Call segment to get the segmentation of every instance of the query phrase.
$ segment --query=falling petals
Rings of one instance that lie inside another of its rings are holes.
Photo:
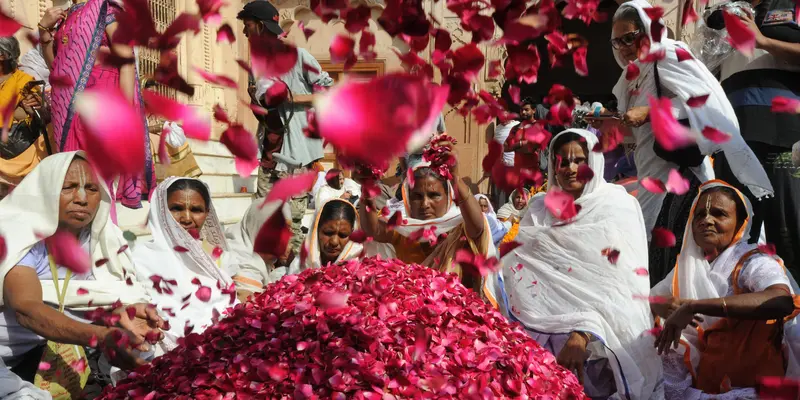
[[[779,96],[772,98],[771,109],[773,113],[787,113],[800,114],[800,100],[796,99]]]
[[[343,63],[346,65],[345,69],[348,69],[351,64],[355,62],[355,55],[354,51],[355,47],[355,40],[347,36],[339,34],[333,37],[329,50],[332,62],[337,63]]]
[[[271,35],[259,35],[249,37],[251,53],[251,62],[253,73],[260,78],[269,78],[282,76],[290,71],[294,67],[298,60],[298,51],[294,46]]]
[[[200,286],[195,293],[196,297],[203,302],[207,302],[210,300],[211,294],[211,288],[207,286]]]
[[[368,237],[366,233],[362,230],[355,230],[350,234],[349,239],[354,242],[357,243],[363,243],[367,241]]]
[[[648,191],[652,193],[658,194],[665,193],[667,189],[665,184],[660,180],[656,178],[646,177],[641,179],[639,183],[643,187]]]
[[[698,16],[695,10],[695,4],[694,0],[686,0],[683,4],[682,16],[681,25],[685,26],[698,20]]]
[[[611,264],[616,264],[620,255],[620,251],[616,249],[610,248],[605,248],[601,251],[601,255],[605,256]]]
[[[520,96],[520,89],[518,86],[512,85],[508,87],[508,91],[514,104],[519,104],[521,99]]]
[[[649,100],[650,108],[651,127],[655,138],[661,146],[667,151],[671,151],[688,146],[696,142],[689,129],[678,122],[673,115],[670,99],[666,98],[657,99],[651,96]]]
[[[229,24],[225,23],[217,30],[216,42],[219,44],[231,44],[235,42],[236,38],[232,28]]]
[[[145,129],[144,122],[139,112],[127,99],[118,87],[91,88],[78,95],[75,106],[81,120],[88,129],[84,144],[89,160],[101,176],[108,179],[121,175],[129,175],[136,176],[144,170],[145,156],[144,152],[145,140]],[[127,149],[123,153],[117,150],[121,148]]]
[[[240,176],[245,177],[250,176],[259,163],[258,156],[258,147],[254,136],[241,125],[237,124],[232,124],[221,134],[220,141],[235,157],[235,166]]]
[[[703,137],[715,143],[725,143],[731,139],[731,135],[712,127],[708,126],[701,131]]]
[[[75,236],[66,231],[60,230],[45,240],[48,250],[53,257],[54,262],[58,265],[66,268],[77,274],[83,274],[88,273],[91,269],[91,261],[88,253],[82,248],[80,243]]]
[[[662,248],[668,248],[676,246],[676,238],[673,232],[669,230],[662,227],[655,227],[652,231],[652,242],[654,246]]]
[[[19,22],[7,15],[4,10],[0,9],[0,37],[10,37],[15,35],[15,34],[22,26]]]
[[[734,48],[746,56],[751,56],[755,48],[756,40],[755,33],[751,30],[749,26],[736,15],[726,10],[727,11],[723,11],[723,16],[728,35],[728,41]]]
[[[468,250],[461,249],[457,251],[454,258],[454,262],[458,263],[464,268],[471,269],[476,272],[482,277],[485,277],[491,273],[497,271],[501,265],[496,257],[487,258],[481,254],[475,254]]]
[[[666,190],[677,195],[681,195],[685,194],[689,191],[690,187],[690,182],[681,175],[679,171],[675,169],[670,169],[668,180],[666,184]]]
[[[260,228],[255,240],[253,251],[257,253],[278,257],[283,256],[286,251],[287,246],[292,233],[282,212],[277,212],[272,214]]]
[[[780,376],[759,377],[757,389],[758,398],[764,400],[784,400],[797,399],[800,395],[800,381],[792,378]]]
[[[276,182],[275,183],[260,207],[262,207],[267,203],[275,201],[287,201],[294,197],[307,193],[312,189],[317,178],[317,173],[313,171],[306,173],[292,176],[281,179]]]
[[[2,235],[0,235],[0,263],[1,263],[5,260],[7,253],[7,246],[5,237]]]
[[[172,249],[175,251],[179,253],[185,253],[189,251],[187,248],[180,246],[176,246]]]
[[[594,178],[594,173],[592,169],[586,164],[581,164],[578,168],[576,176],[576,180],[581,183],[586,183],[590,181]]]
[[[142,94],[146,105],[147,111],[152,114],[160,116],[170,121],[179,122],[187,137],[204,141],[209,140],[211,133],[211,119],[210,115],[205,114],[199,110],[166,97],[154,91],[146,90]]]
[[[550,189],[545,196],[544,201],[545,207],[558,219],[563,221],[572,219],[577,215],[578,209],[574,203],[574,198],[569,194],[559,189]]]
[[[687,102],[687,106],[695,108],[700,107],[704,105],[708,99],[710,94],[706,94],[706,95],[695,96],[688,99]]]
[[[522,244],[518,242],[514,241],[510,241],[508,242],[504,242],[499,245],[498,252],[500,258],[504,257],[506,255],[515,249],[521,246],[522,246]]]
[[[234,89],[238,88],[237,82],[227,76],[219,75],[207,72],[200,68],[195,67],[194,70],[206,81],[212,84],[230,88]]]
[[[676,53],[677,58],[679,62],[683,62],[684,61],[694,59],[689,51],[679,47],[676,47],[675,51]]]
[[[758,246],[758,250],[763,253],[772,257],[775,257],[777,254],[775,245],[771,243],[767,243],[763,244],[759,244]]]
[[[585,47],[580,47],[573,52],[573,63],[576,73],[581,76],[588,76],[589,73],[586,58],[588,49]]]
[[[646,268],[641,267],[634,270],[634,273],[639,276],[648,276],[649,274],[649,272],[647,268]]]
[[[636,79],[637,79],[640,74],[640,69],[636,63],[635,62],[631,62],[627,65],[626,70],[626,80],[632,81]]]
[[[87,289],[83,288],[78,288],[78,291],[77,289],[76,294],[80,296],[81,295],[86,295],[90,292]]]

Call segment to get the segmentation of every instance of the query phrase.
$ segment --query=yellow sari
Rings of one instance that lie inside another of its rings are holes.
[[[39,136],[39,138],[27,149],[21,154],[10,160],[0,159],[0,184],[7,184],[16,186],[47,154],[45,140],[46,136]],[[12,101],[18,101],[21,99],[22,91],[27,83],[33,81],[34,78],[18,69],[4,82],[0,86],[0,105],[5,105]],[[0,124],[5,123],[0,115]],[[30,122],[30,117],[27,117],[26,121]]]

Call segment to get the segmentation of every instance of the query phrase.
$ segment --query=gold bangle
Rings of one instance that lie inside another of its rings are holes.
[[[40,24],[42,23],[38,23],[37,26],[39,29],[44,31],[48,33],[53,33],[51,32],[55,29],[51,28],[47,28],[42,25]]]
[[[728,310],[725,298],[723,298],[725,297],[721,298],[723,305],[723,310],[726,318],[728,318],[729,317]]]

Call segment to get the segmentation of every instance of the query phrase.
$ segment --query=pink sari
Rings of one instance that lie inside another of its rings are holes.
[[[119,86],[120,74],[117,68],[96,64],[98,48],[109,46],[110,42],[105,28],[116,21],[115,14],[123,11],[111,0],[88,0],[87,2],[73,6],[68,17],[55,32],[55,58],[51,76],[66,77],[73,84],[53,86],[52,94],[53,135],[59,151],[63,152],[79,150],[86,150],[86,128],[75,111],[74,102],[75,96],[87,89],[114,86]],[[148,132],[146,128],[142,133],[146,139],[143,154],[146,160],[144,171],[138,176],[121,176],[116,192],[111,194],[125,206],[131,208],[140,208],[143,195],[148,195],[156,183],[155,174]],[[141,110],[142,120],[146,121],[137,75],[136,106]],[[120,151],[133,151],[133,149],[120,149]],[[114,187],[108,182],[109,189]],[[66,43],[62,42],[66,36]]]

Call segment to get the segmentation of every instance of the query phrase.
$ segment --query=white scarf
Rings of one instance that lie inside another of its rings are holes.
[[[675,51],[680,48],[690,53],[688,46],[683,43],[667,38],[667,30],[664,20],[659,20],[664,27],[660,43],[655,43],[650,36],[652,22],[643,9],[652,7],[646,0],[634,0],[622,4],[616,12],[615,18],[628,7],[635,8],[652,43],[651,52],[665,50],[667,57],[657,62],[659,80],[661,88],[677,97],[672,101],[673,112],[687,116],[691,128],[696,134],[697,144],[702,154],[710,155],[723,151],[734,175],[757,198],[773,195],[773,189],[763,167],[741,136],[736,115],[724,91],[716,79],[701,62],[694,58],[679,62]],[[638,78],[632,81],[625,80],[626,62],[622,59],[618,51],[614,49],[614,55],[623,72],[613,90],[618,102],[618,109],[623,112],[635,106],[649,106],[648,96],[656,97],[653,64],[635,61],[641,72]],[[636,163],[640,177],[650,176],[666,181],[670,169],[676,166],[657,157],[652,148],[652,126],[648,123],[633,130],[637,138]],[[637,197],[642,205],[648,227],[648,235],[660,210],[665,194],[655,194],[640,188]],[[699,132],[706,127],[713,127],[732,136],[726,143],[717,144],[703,137]],[[715,178],[708,159],[704,164],[692,170],[701,182]],[[690,107],[685,103],[689,98],[709,94],[706,104],[700,107]],[[642,92],[638,95],[631,95],[637,88]]]
[[[0,233],[6,240],[7,256],[0,264],[0,306],[3,305],[3,282],[7,273],[44,237],[52,236],[58,228],[60,191],[70,165],[77,156],[85,158],[85,153],[79,151],[59,153],[46,157],[20,184],[15,190],[0,202]],[[101,199],[98,210],[91,224],[90,254],[93,265],[100,260],[109,260],[104,264],[91,270],[95,280],[80,281],[80,285],[73,281],[68,287],[64,306],[74,311],[84,311],[98,307],[108,307],[118,300],[124,304],[147,303],[149,299],[144,288],[137,284],[130,251],[122,248],[127,245],[118,227],[110,220],[111,199],[109,191],[103,180],[98,180],[101,191]],[[52,280],[41,281],[44,302],[53,305],[58,305],[58,297]],[[126,285],[125,276],[132,277],[133,285]],[[80,288],[88,290],[88,294],[77,294]]]
[[[298,256],[289,268],[289,274],[296,274],[310,268],[318,268],[322,267],[322,263],[319,245],[319,232],[320,218],[325,205],[334,202],[340,202],[345,204],[354,209],[356,219],[353,227],[353,231],[360,229],[358,213],[354,206],[349,201],[337,198],[333,198],[318,206],[312,227],[312,229],[306,237],[305,244],[308,254],[302,266]],[[341,262],[357,258],[362,255],[363,245],[350,240],[343,248],[335,263]]]
[[[500,208],[497,213],[497,218],[503,220],[507,220],[512,217],[519,220],[523,210],[518,210],[514,205],[513,197],[519,190],[514,190],[509,197],[509,201]],[[530,194],[524,189],[525,194],[530,201]]]
[[[620,186],[607,183],[603,178],[604,159],[602,154],[589,150],[588,165],[594,171],[594,178],[586,184],[582,195],[574,202],[582,208],[572,221],[563,222],[555,218],[544,205],[545,194],[541,193],[534,196],[521,221],[517,241],[523,245],[502,259],[502,275],[511,314],[530,330],[550,334],[565,334],[574,331],[589,332],[600,340],[599,344],[591,344],[591,358],[608,358],[621,398],[646,399],[653,395],[662,373],[661,363],[653,347],[653,337],[644,333],[654,325],[647,301],[635,300],[635,296],[647,296],[649,289],[649,277],[637,275],[636,269],[647,268],[648,252],[643,218],[637,201]],[[585,138],[588,149],[592,149],[597,142],[595,134],[581,129],[569,129],[552,138],[551,147],[559,136],[572,131]],[[548,172],[549,191],[559,185],[554,173],[557,167],[550,158]],[[607,247],[620,251],[618,261],[614,265],[602,253]]]
[[[683,242],[676,267],[650,291],[652,296],[675,296],[684,299],[705,299],[727,297],[730,287],[730,277],[739,260],[748,252],[756,248],[756,245],[748,243],[752,221],[752,206],[747,198],[736,189],[723,181],[712,181],[703,185],[694,201],[686,227]],[[695,242],[692,229],[695,207],[703,192],[716,187],[727,187],[735,191],[746,206],[748,217],[735,238],[733,243],[711,263],[707,261],[702,250]],[[784,324],[784,341],[789,351],[789,364],[787,370],[787,376],[800,376],[800,335],[796,318]],[[688,326],[682,333],[682,344],[677,351],[683,355],[688,344],[690,351],[690,357],[693,367],[696,369],[700,360],[698,329]],[[700,327],[705,330],[714,325],[721,318],[704,315]],[[770,257],[762,255],[752,257],[750,262],[775,262]],[[791,294],[798,293],[797,284],[787,271],[791,286]]]
[[[287,220],[291,219],[289,205],[280,201],[269,202],[260,207],[264,200],[258,199],[250,205],[242,219],[237,223],[225,228],[225,236],[228,242],[229,246],[238,248],[242,254],[250,254],[249,261],[239,265],[238,273],[235,279],[237,287],[254,292],[259,292],[263,290],[263,286],[277,281],[287,272],[285,267],[276,268],[272,265],[268,265],[258,256],[253,253],[254,242],[262,225],[276,212],[282,212]],[[253,280],[252,284],[248,285],[244,281]]]
[[[143,283],[162,317],[170,322],[170,329],[165,332],[165,338],[159,345],[160,350],[166,352],[175,347],[179,338],[184,336],[184,329],[187,323],[193,326],[191,332],[201,333],[211,324],[214,310],[220,314],[239,300],[231,301],[230,295],[222,293],[217,284],[227,290],[233,282],[232,277],[236,275],[240,256],[230,249],[223,233],[213,205],[209,204],[209,212],[199,236],[210,245],[221,248],[223,252],[220,261],[220,266],[204,251],[202,242],[193,238],[174,218],[168,207],[167,194],[169,187],[180,180],[193,178],[171,177],[158,185],[152,198],[148,225],[152,235],[152,241],[137,245],[133,255],[139,280]],[[151,278],[154,274],[165,280],[177,280],[177,286],[171,286],[172,294],[165,292],[160,293],[155,289]],[[196,277],[202,285],[211,288],[211,296],[209,302],[204,302],[197,298],[195,294],[199,287],[191,282]],[[188,306],[182,309],[185,303],[181,300],[188,295]],[[184,252],[175,251],[178,246],[188,250]],[[172,316],[166,308],[171,308]]]

